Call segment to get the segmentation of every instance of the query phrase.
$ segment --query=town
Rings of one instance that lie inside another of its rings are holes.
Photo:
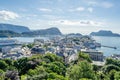
[[[89,36],[75,35],[70,34],[72,35],[59,36],[55,36],[49,39],[50,40],[38,39],[33,39],[35,40],[31,43],[18,43],[18,41],[16,40],[9,39],[11,40],[6,40],[6,43],[5,40],[0,42],[1,44],[0,46],[2,46],[0,52],[1,50],[0,54],[0,58],[2,59],[6,58],[13,59],[15,60],[23,57],[27,57],[31,56],[35,54],[39,54],[43,55],[48,53],[55,54],[64,58],[66,64],[67,63],[68,63],[77,59],[78,58],[78,54],[76,53],[81,52],[88,54],[93,61],[95,61],[104,62],[105,56],[104,56],[102,51],[97,50],[95,49],[101,47],[101,44],[96,42],[96,41]]]

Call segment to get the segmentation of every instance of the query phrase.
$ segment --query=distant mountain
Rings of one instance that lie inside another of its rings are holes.
[[[12,36],[10,37],[15,36],[13,37],[20,36],[32,36],[45,35],[61,35],[62,34],[59,29],[54,27],[46,29],[37,30],[31,31],[28,27],[17,25],[10,24],[6,24],[0,23],[0,37],[5,37]]]
[[[71,33],[66,35],[68,36],[66,37],[81,37],[83,35],[79,33],[74,34],[76,33]]]
[[[95,36],[111,36],[116,37],[120,37],[120,34],[114,33],[111,31],[101,30],[97,32],[94,32],[90,33],[90,35]]]
[[[17,25],[7,24],[0,23],[0,30],[6,30],[15,32],[20,33],[25,32],[29,32],[30,31],[29,28],[28,28],[24,26]]]
[[[0,37],[18,37],[22,35],[19,33],[17,33],[12,31],[4,30],[5,31],[1,30],[0,31]]]
[[[62,34],[58,28],[53,27],[53,28],[44,29],[31,31],[32,32],[23,32],[22,35],[26,36],[35,35],[33,36],[38,35],[61,35]]]

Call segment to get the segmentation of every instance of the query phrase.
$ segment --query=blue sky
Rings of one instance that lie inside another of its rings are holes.
[[[110,30],[114,32],[120,33],[120,29],[119,31],[120,25],[120,4],[119,6],[120,0],[0,0],[0,23],[7,23],[21,25],[29,27],[31,29],[43,29],[53,27],[57,27],[64,33],[77,33],[88,34],[93,31],[104,30]]]

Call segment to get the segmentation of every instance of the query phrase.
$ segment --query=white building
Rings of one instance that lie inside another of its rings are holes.
[[[103,61],[104,57],[102,52],[97,50],[87,49],[81,49],[81,52],[89,54],[90,58],[95,61]]]

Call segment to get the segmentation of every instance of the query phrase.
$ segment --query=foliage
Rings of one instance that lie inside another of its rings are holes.
[[[27,72],[28,78],[28,80],[33,80],[37,78],[41,79],[39,80],[43,79],[47,79],[47,75],[48,75],[44,68],[42,67],[44,66],[39,66],[34,69],[33,70],[31,69]]]
[[[66,69],[64,65],[62,63],[58,62],[54,62],[50,63],[43,66],[45,67],[47,72],[52,72],[56,73],[60,75],[64,75],[65,76]]]
[[[47,80],[69,80],[63,76],[59,75],[55,73],[50,73]]]
[[[1,60],[0,61],[0,69],[4,70],[5,71],[8,67],[8,65],[5,61]]]
[[[62,63],[63,62],[63,58],[55,55],[55,54],[48,53],[43,56],[43,57],[45,61],[45,62],[49,63],[50,62],[58,61]]]
[[[105,65],[106,64],[107,65],[112,64],[118,66],[120,66],[120,60],[116,60],[111,58],[107,58],[106,61]]]
[[[117,66],[112,64],[111,64],[104,66],[102,69],[104,73],[108,73],[112,70],[120,71],[120,67]]]
[[[120,70],[118,73],[117,71],[114,75],[115,80],[120,80]]]
[[[94,80],[96,80],[96,77],[91,64],[90,65],[87,61],[83,61],[81,62],[77,64],[79,65],[75,65],[70,69],[71,71],[69,74],[70,79],[73,80],[78,80],[82,78],[86,78]]]
[[[17,60],[8,59],[4,59],[0,60],[0,80],[120,80],[120,62],[119,60],[115,60],[110,58],[106,59],[106,64],[103,66],[99,66],[91,64],[92,60],[90,59],[89,55],[79,52],[81,53],[78,53],[79,58],[71,63],[70,64],[69,62],[67,67],[64,61],[63,57],[60,57],[54,54],[48,53],[43,55],[37,54],[30,57],[27,57],[21,58]]]
[[[10,80],[8,79],[13,80],[19,80],[19,76],[17,71],[7,71],[5,75],[5,80]]]
[[[92,62],[92,61],[88,54],[80,52],[79,53],[79,57],[80,61],[83,60],[87,60],[88,62]]]
[[[4,71],[0,69],[0,80],[4,80],[5,76],[5,72]]]

